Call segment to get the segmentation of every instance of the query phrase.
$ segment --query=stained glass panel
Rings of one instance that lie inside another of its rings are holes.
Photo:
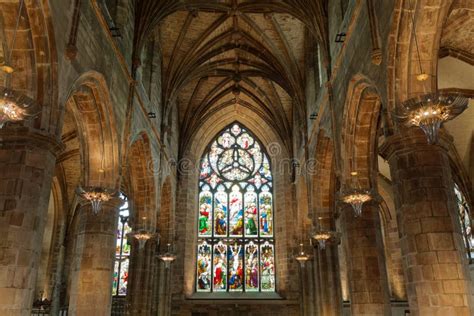
[[[275,278],[274,255],[274,249],[272,245],[267,242],[261,245],[261,287],[262,291],[275,291]]]
[[[212,227],[211,223],[212,217],[212,194],[210,190],[209,186],[205,185],[202,190],[204,190],[200,193],[199,200],[199,219],[198,224],[199,236],[211,236],[212,232]]]
[[[129,267],[130,245],[127,241],[127,234],[131,232],[131,228],[128,224],[129,212],[129,206],[127,197],[120,193],[120,197],[124,202],[119,211],[119,217],[117,225],[116,238],[116,248],[113,281],[112,295],[117,296],[125,296],[127,293],[128,275]]]
[[[235,237],[243,237],[243,220],[242,197],[242,192],[241,194],[240,189],[237,185],[233,185],[229,198],[229,210],[230,232],[230,236]]]
[[[273,229],[272,222],[273,224],[272,199],[272,195],[269,191],[268,186],[265,186],[260,194],[259,203],[259,212],[260,236],[265,237],[269,237],[273,236]]]
[[[275,291],[275,282],[272,177],[269,159],[262,146],[250,132],[236,123],[222,131],[209,146],[207,152],[203,155],[200,166],[198,214],[198,236],[196,278],[196,291],[201,292],[248,292]]]
[[[245,276],[246,284],[245,282],[246,287],[246,291],[250,292],[259,290],[259,277],[258,254],[258,246],[251,241],[245,247],[245,255],[246,267]]]
[[[214,196],[214,226],[215,236],[223,236],[223,237],[227,236],[227,194],[225,191],[225,187],[221,185],[218,187],[217,191]]]
[[[459,219],[463,235],[463,239],[466,250],[467,255],[470,260],[474,260],[474,237],[472,231],[471,225],[470,210],[469,205],[464,195],[457,184],[455,184],[454,189],[455,194],[457,199]]]
[[[229,245],[228,263],[229,261],[229,291],[241,291],[243,288],[243,249],[242,245],[237,243]]]
[[[211,274],[211,247],[205,241],[198,246],[197,271],[197,290],[201,292],[209,292],[211,288],[211,282],[210,284]]]
[[[214,252],[213,254],[214,258],[213,263],[214,267],[213,274],[213,288],[215,292],[222,291],[226,291],[227,287],[227,246],[221,241],[214,245]]]

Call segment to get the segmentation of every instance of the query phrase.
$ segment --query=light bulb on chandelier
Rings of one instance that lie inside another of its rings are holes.
[[[353,171],[349,173],[352,177],[351,182],[351,186],[345,189],[341,188],[341,190],[338,194],[338,199],[342,202],[351,205],[354,211],[356,217],[360,217],[362,213],[363,204],[370,201],[374,198],[375,194],[372,190],[360,188],[357,177],[359,172]]]
[[[341,234],[336,231],[328,230],[324,230],[322,226],[322,222],[323,218],[322,217],[318,217],[319,222],[317,230],[312,234],[312,239],[316,241],[320,249],[323,250],[325,249],[327,244],[338,244],[340,240],[340,235]]]
[[[169,269],[171,264],[172,263],[176,260],[177,256],[172,252],[171,248],[171,244],[168,243],[167,246],[167,251],[164,253],[157,256],[158,259],[164,262],[166,270],[167,269]]]
[[[136,232],[132,232],[130,235],[138,241],[140,250],[144,249],[145,246],[147,241],[151,239],[155,234],[156,233],[150,232],[152,231],[146,228],[150,226],[148,224],[147,217],[142,215],[141,220],[142,218],[142,222],[141,224],[142,228],[137,230]]]
[[[437,143],[439,130],[443,123],[456,117],[462,113],[468,107],[468,98],[456,93],[449,93],[435,92],[421,95],[407,100],[401,103],[395,110],[394,116],[401,124],[407,127],[415,126],[421,128],[425,134],[429,144],[433,144]],[[419,72],[416,76],[417,80],[422,83],[423,88],[425,91],[425,82],[429,79],[429,75],[423,71],[417,37],[414,16],[414,9],[411,17],[413,36],[417,54],[418,62]]]
[[[7,55],[5,60],[0,64],[0,70],[6,74],[6,87],[0,87],[0,128],[4,127],[5,123],[10,122],[19,122],[24,120],[29,117],[34,117],[38,115],[40,111],[35,101],[19,92],[11,89],[10,87],[11,83],[11,76],[15,70],[13,66],[10,63],[12,59],[12,52],[14,47],[20,19],[23,7],[24,0],[20,0],[19,5],[18,14],[11,44],[8,55]]]
[[[306,264],[305,263],[311,259],[310,255],[306,254],[306,253],[304,250],[304,245],[305,244],[301,243],[299,245],[300,248],[298,252],[294,257],[302,267]]]

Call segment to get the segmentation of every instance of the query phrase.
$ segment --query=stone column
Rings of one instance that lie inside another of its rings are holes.
[[[310,289],[310,285],[312,278],[312,265],[310,260],[306,262],[298,262],[299,277],[300,283],[300,314],[303,316],[307,316],[314,315],[313,309],[310,302],[310,297],[309,293]]]
[[[26,128],[14,128],[6,127],[0,131],[0,232],[1,236],[0,243],[0,315],[30,315],[31,311],[44,229],[47,216],[47,211],[56,157],[61,147],[55,140],[49,137],[31,132]]]
[[[317,241],[313,241],[315,248],[315,256],[314,263],[317,269],[316,278],[317,289],[318,293],[317,306],[318,315],[326,316],[342,315],[342,295],[340,277],[338,253],[338,245],[339,241],[331,241],[326,243],[325,249],[322,249],[318,246]],[[319,211],[317,215],[322,217],[318,225],[321,225],[321,229],[335,229],[335,224],[331,216],[331,213]]]
[[[157,259],[156,258],[156,250],[160,235],[156,234],[147,241],[143,249],[139,249],[139,245],[138,241],[132,237],[132,248],[131,261],[129,275],[128,299],[130,303],[129,315],[150,315],[152,310],[153,284],[155,280],[154,272]]]
[[[80,207],[78,217],[80,215],[78,229],[76,235],[76,245],[74,251],[74,257],[72,265],[71,278],[71,285],[69,303],[69,314],[79,316],[102,315],[110,315],[111,310],[113,272],[115,256],[116,234],[118,215],[118,210],[122,202],[120,199],[116,198],[103,205],[101,211],[96,215],[93,214],[90,204],[85,204]]]
[[[378,207],[374,205],[366,204],[363,208],[361,217],[355,217],[352,209],[345,208],[341,215],[345,227],[347,243],[347,257],[351,307],[352,315],[391,315],[391,309],[389,289],[387,277],[380,219]]]
[[[473,315],[471,280],[459,223],[453,188],[453,181],[448,152],[453,142],[442,132],[438,145],[428,145],[424,134],[419,129],[411,129],[404,134],[390,137],[381,147],[381,153],[389,162],[393,184],[405,276],[411,315]]]
[[[319,253],[318,260],[319,272],[320,291],[321,291],[320,295],[321,299],[320,302],[321,306],[319,315],[325,316],[342,315],[342,295],[340,285],[338,254],[337,244],[328,244],[325,249],[318,249]]]

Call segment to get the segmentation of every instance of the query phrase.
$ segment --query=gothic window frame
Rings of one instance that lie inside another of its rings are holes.
[[[125,292],[121,291],[121,281],[122,272],[128,273],[130,261],[131,250],[127,235],[131,231],[131,227],[129,226],[130,210],[130,202],[126,194],[120,193],[119,198],[125,202],[120,206],[116,232],[116,249],[114,257],[114,264],[112,288],[112,297],[126,297],[128,290],[128,281],[125,287]],[[122,265],[125,261],[128,265]],[[114,280],[117,276],[117,281]]]
[[[458,207],[457,212],[458,219],[460,224],[463,240],[464,245],[466,250],[466,255],[471,263],[474,259],[474,237],[471,226],[471,209],[466,197],[458,184],[454,182],[454,191],[456,198],[456,202]]]
[[[226,127],[216,134],[200,158],[200,171],[198,183],[197,224],[197,234],[194,289],[196,293],[220,294],[243,293],[261,294],[266,293],[276,293],[277,288],[274,220],[274,209],[275,201],[271,160],[263,144],[247,127],[236,121]],[[232,211],[232,202],[240,203],[236,213]],[[230,144],[225,144],[225,134],[230,135]],[[205,221],[210,232],[200,229]],[[240,233],[234,229],[240,220]],[[234,134],[233,129],[237,126],[240,131]],[[237,223],[233,219],[232,214],[237,214]],[[241,282],[237,288],[230,288],[239,284],[236,280]],[[203,288],[202,284],[207,284],[209,288]],[[242,172],[234,173],[236,168]],[[203,274],[209,278],[203,280]],[[225,281],[220,280],[225,274]],[[219,163],[227,159],[227,163]],[[219,278],[218,268],[221,272]],[[247,168],[250,164],[253,168]]]

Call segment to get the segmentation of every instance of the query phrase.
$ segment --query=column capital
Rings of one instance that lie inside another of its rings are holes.
[[[402,130],[395,134],[386,138],[384,142],[379,147],[379,153],[384,159],[388,160],[395,154],[416,151],[423,149],[433,150],[436,149],[443,149],[447,152],[449,152],[453,145],[453,138],[444,130],[440,130],[437,143],[432,145],[428,144],[426,136],[420,128],[414,127]]]
[[[10,126],[0,130],[0,145],[7,148],[12,147],[16,147],[20,145],[27,146],[32,146],[37,148],[41,148],[49,150],[53,155],[57,157],[59,153],[64,150],[65,146],[60,140],[52,135],[45,133],[23,126],[17,127]]]

